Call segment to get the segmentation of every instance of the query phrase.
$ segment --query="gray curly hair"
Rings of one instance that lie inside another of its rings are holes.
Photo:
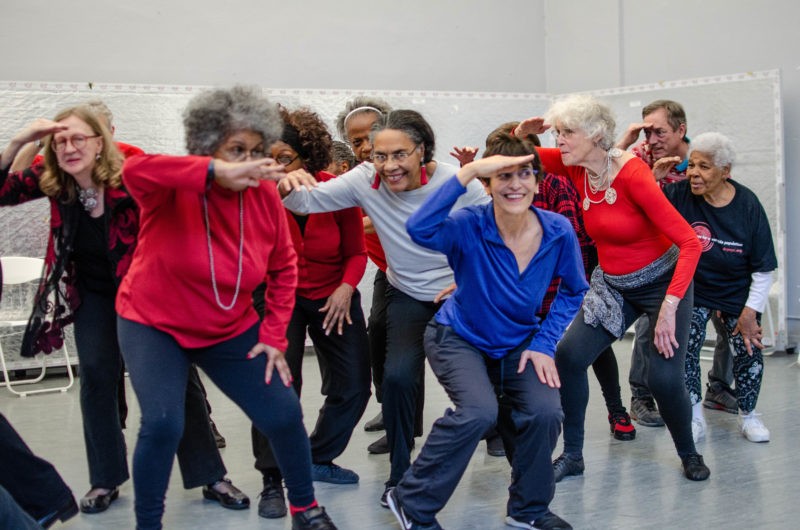
[[[186,147],[189,154],[196,155],[213,155],[228,136],[238,131],[249,130],[259,134],[263,139],[265,145],[270,145],[280,138],[283,130],[283,122],[278,111],[277,106],[264,97],[261,88],[252,86],[235,86],[229,89],[213,89],[198,94],[188,103],[183,115],[186,138]]]
[[[553,103],[545,116],[546,121],[554,126],[558,123],[563,127],[571,129],[580,129],[590,138],[596,137],[597,145],[606,151],[614,145],[615,119],[611,107],[590,95],[570,95]]]

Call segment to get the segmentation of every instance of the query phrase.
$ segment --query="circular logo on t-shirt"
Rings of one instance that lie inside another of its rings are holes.
[[[706,223],[700,222],[696,222],[691,225],[697,235],[698,239],[701,243],[703,252],[710,250],[714,245],[711,235],[711,231],[709,227]]]

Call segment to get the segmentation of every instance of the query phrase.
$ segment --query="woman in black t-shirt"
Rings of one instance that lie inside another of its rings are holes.
[[[705,339],[706,325],[713,312],[719,311],[730,336],[730,344],[734,357],[735,386],[742,434],[751,442],[769,442],[769,432],[755,411],[763,374],[761,313],[768,302],[768,294],[777,262],[768,221],[762,205],[752,191],[731,179],[731,168],[734,161],[734,149],[730,140],[720,133],[704,133],[692,141],[687,170],[687,180],[665,187],[665,193],[675,207],[693,227],[704,249],[694,276],[694,307],[686,363],[686,382],[693,408],[693,434],[696,442],[704,437],[706,424],[703,414],[699,361],[699,353]]]

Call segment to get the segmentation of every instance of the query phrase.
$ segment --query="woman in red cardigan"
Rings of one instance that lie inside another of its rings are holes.
[[[293,245],[298,257],[298,282],[294,308],[288,328],[286,358],[292,373],[294,387],[299,396],[302,385],[302,364],[307,332],[313,343],[320,368],[325,400],[310,438],[312,459],[312,476],[315,481],[343,484],[358,483],[359,477],[354,471],[335,465],[332,461],[343,453],[370,397],[370,367],[366,325],[359,292],[356,288],[365,271],[367,258],[360,208],[349,208],[333,212],[301,215],[285,210]],[[271,157],[284,166],[286,171],[305,170],[322,182],[335,176],[322,170],[331,163],[331,137],[325,124],[317,114],[305,108],[292,111],[280,108],[284,126],[282,137],[270,147]],[[266,437],[254,428],[252,434],[256,466],[262,473],[264,486],[259,504],[259,516],[270,518],[283,517],[286,512],[279,470]],[[263,298],[257,289],[254,298],[256,309],[263,314]]]
[[[577,95],[557,101],[547,113],[548,122],[553,124],[557,149],[538,148],[545,171],[569,176],[580,193],[587,233],[596,243],[599,265],[592,274],[591,287],[581,310],[557,348],[556,361],[562,382],[561,394],[564,413],[564,453],[553,462],[556,480],[583,473],[584,418],[589,395],[587,369],[604,349],[624,334],[626,329],[642,314],[650,316],[652,345],[649,349],[648,386],[652,391],[682,461],[685,476],[691,480],[706,480],[710,473],[692,440],[690,400],[684,386],[684,368],[693,301],[692,278],[701,252],[700,245],[692,229],[666,199],[647,165],[629,153],[613,147],[615,122],[609,106],[589,96]],[[538,134],[549,128],[541,118],[531,118],[515,129],[517,135]]]
[[[189,157],[139,156],[126,161],[122,179],[140,208],[141,225],[138,248],[117,297],[118,326],[121,347],[141,409],[142,421],[133,460],[136,519],[139,530],[160,529],[166,490],[183,423],[183,387],[190,364],[198,365],[225,394],[238,404],[269,439],[286,482],[295,530],[326,530],[335,528],[322,507],[317,506],[312,483],[310,450],[298,398],[291,388],[291,374],[284,356],[287,326],[292,313],[297,276],[296,259],[283,209],[274,182],[285,174],[282,166],[266,156],[266,148],[279,137],[282,127],[276,108],[261,95],[260,89],[240,87],[203,92],[190,101],[184,116]],[[252,290],[266,282],[265,315],[261,323],[252,303]]]

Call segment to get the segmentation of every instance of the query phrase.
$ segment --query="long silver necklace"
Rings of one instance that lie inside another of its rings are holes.
[[[585,197],[583,201],[583,210],[588,211],[592,204],[598,204],[605,202],[611,206],[617,201],[617,193],[615,189],[611,187],[610,177],[612,166],[612,158],[619,158],[622,154],[622,150],[617,148],[613,148],[608,151],[606,159],[606,166],[602,172],[596,175],[589,175],[588,169],[585,169],[584,190]],[[603,190],[605,188],[603,195],[600,199],[596,200],[591,199],[589,195],[589,190],[596,194]]]
[[[220,298],[216,280],[214,260],[212,246],[207,200],[206,194],[203,197],[203,205],[207,239],[207,244],[210,264],[211,282],[217,305],[224,310],[227,311],[233,308],[237,300],[240,288],[243,268],[243,249],[244,235],[243,212],[243,192],[239,192],[239,220],[240,234],[238,264],[238,270],[235,291],[231,303],[228,305],[223,304]]]

